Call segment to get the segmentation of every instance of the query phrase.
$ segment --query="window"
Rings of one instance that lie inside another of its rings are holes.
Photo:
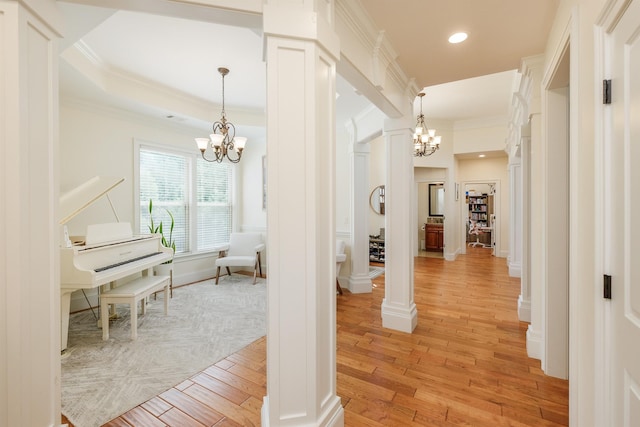
[[[176,244],[176,253],[202,252],[212,250],[214,246],[228,241],[232,226],[232,169],[230,163],[209,163],[191,153],[143,144],[138,144],[139,171],[139,233],[149,233],[149,200],[153,201],[153,218],[155,225],[162,221],[164,234],[168,239],[170,219],[169,212],[173,215],[175,224],[172,236]]]

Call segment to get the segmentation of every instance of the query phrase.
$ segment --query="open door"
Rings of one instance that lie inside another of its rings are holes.
[[[605,235],[605,272],[611,276],[611,322],[607,332],[611,340],[610,368],[611,390],[609,395],[611,410],[610,426],[640,426],[640,262],[640,167],[640,92],[640,22],[637,18],[640,14],[640,0],[633,0],[611,34],[612,82],[612,134],[607,143],[610,159],[606,166],[609,179],[605,188],[609,201],[605,206],[605,222],[607,228]]]

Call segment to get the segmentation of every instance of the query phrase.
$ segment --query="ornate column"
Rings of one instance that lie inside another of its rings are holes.
[[[351,122],[349,131],[351,136],[350,147],[350,152],[352,168],[351,220],[351,274],[349,278],[349,290],[353,293],[372,293],[372,282],[369,276],[369,242],[368,238],[369,198],[369,177],[370,143],[357,143],[355,125]]]
[[[0,233],[3,243],[0,247],[0,372],[0,426],[51,426],[60,424],[60,299],[57,209],[59,180],[58,167],[58,42],[61,20],[54,0],[25,1],[0,1],[0,117]]]
[[[264,6],[265,57],[267,64],[267,162],[269,204],[267,210],[268,238],[268,272],[267,390],[262,409],[262,426],[342,426],[344,422],[340,399],[336,394],[336,360],[335,207],[335,66],[339,51],[339,42],[333,27],[333,1],[308,1],[295,3],[285,0],[269,0]]]
[[[387,168],[385,222],[385,257],[385,297],[382,304],[382,322],[384,327],[410,333],[417,326],[417,310],[414,301],[414,280],[413,276],[414,262],[412,246],[413,224],[411,220],[413,211],[411,195],[414,187],[413,179],[412,132],[412,118],[406,117],[401,119],[385,121],[384,136],[386,146]]]

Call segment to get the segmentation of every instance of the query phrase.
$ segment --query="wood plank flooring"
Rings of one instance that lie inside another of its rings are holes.
[[[438,258],[415,258],[415,301],[418,311],[418,325],[412,335],[382,328],[380,308],[384,294],[384,275],[374,279],[375,288],[371,294],[345,294],[337,297],[337,392],[345,409],[345,426],[568,426],[568,382],[545,376],[538,361],[527,357],[525,345],[526,324],[517,320],[517,300],[519,293],[519,279],[509,278],[505,259],[492,257],[487,249],[469,248],[468,254],[451,263]],[[266,392],[266,340],[263,338],[106,424],[106,427],[155,426],[259,426],[262,399]]]

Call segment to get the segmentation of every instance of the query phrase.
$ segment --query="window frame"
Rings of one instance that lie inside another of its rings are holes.
[[[181,259],[196,259],[218,253],[212,249],[204,250],[194,250],[197,240],[197,230],[198,224],[197,213],[197,197],[195,193],[197,189],[197,160],[201,155],[198,149],[189,150],[183,147],[134,138],[133,142],[134,174],[133,202],[134,212],[134,230],[140,230],[140,149],[146,149],[184,156],[188,163],[188,175],[185,179],[189,201],[189,251],[182,252],[176,254],[174,260]],[[231,167],[230,201],[232,210],[231,219],[231,232],[235,232],[238,228],[239,210],[237,204],[238,199],[237,190],[237,181],[238,173],[237,168]]]

